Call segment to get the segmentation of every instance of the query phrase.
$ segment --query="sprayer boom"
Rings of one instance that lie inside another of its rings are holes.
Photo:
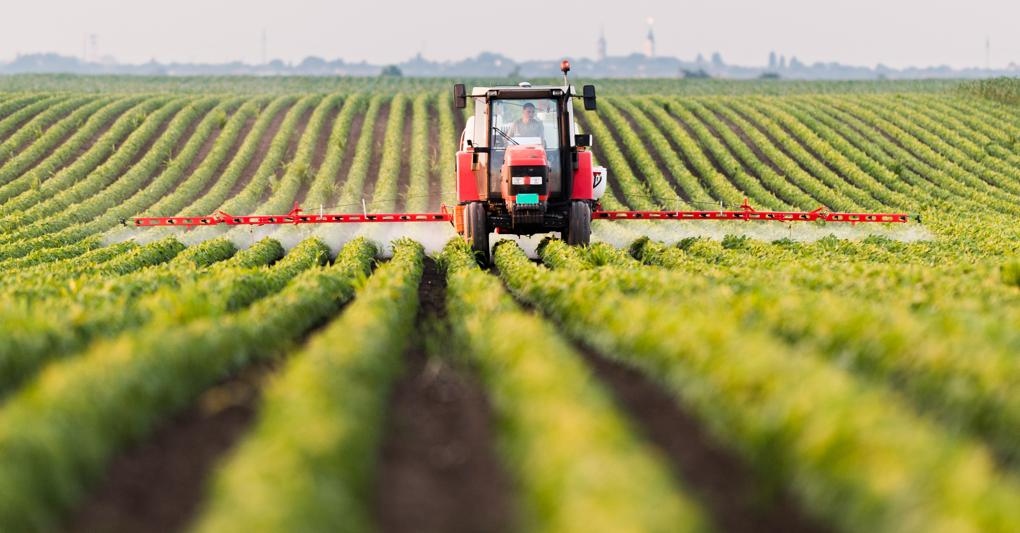
[[[454,223],[454,215],[444,205],[439,212],[427,213],[412,213],[312,214],[304,213],[296,202],[290,213],[279,215],[253,215],[235,216],[221,211],[209,216],[179,217],[138,217],[130,219],[135,227],[173,226],[184,227],[226,225],[259,225],[361,223],[442,222]],[[806,212],[790,211],[755,211],[745,199],[739,210],[697,211],[611,211],[595,210],[591,215],[592,220],[730,220],[792,222],[813,222],[817,221],[851,223],[907,223],[912,216],[901,213],[867,213],[829,212],[821,208]]]

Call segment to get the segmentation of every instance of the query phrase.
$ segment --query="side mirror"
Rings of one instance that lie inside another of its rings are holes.
[[[592,134],[575,134],[575,147],[592,147]]]
[[[457,109],[463,109],[467,106],[465,85],[459,83],[454,85],[454,104]]]
[[[595,85],[583,85],[582,92],[585,110],[596,110],[596,100]]]

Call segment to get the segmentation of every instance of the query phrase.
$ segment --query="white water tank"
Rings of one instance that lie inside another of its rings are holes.
[[[593,199],[598,200],[604,195],[606,189],[608,177],[608,173],[606,168],[601,166],[596,166],[592,168],[593,172]]]

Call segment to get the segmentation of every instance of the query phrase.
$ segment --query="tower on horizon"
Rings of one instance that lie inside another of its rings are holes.
[[[645,40],[644,49],[645,55],[648,57],[654,57],[655,53],[655,40],[653,32],[653,28],[654,20],[651,16],[647,19],[648,25],[648,32]]]
[[[604,31],[604,25],[600,30],[600,35],[597,42],[596,61],[603,61],[607,58],[606,51],[606,41]]]

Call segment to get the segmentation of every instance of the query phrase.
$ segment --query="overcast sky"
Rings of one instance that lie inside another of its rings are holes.
[[[308,55],[381,64],[400,62],[420,52],[431,60],[456,60],[474,56],[483,51],[498,52],[516,60],[594,57],[600,29],[604,28],[609,56],[641,52],[649,18],[653,18],[657,55],[688,59],[718,51],[728,64],[765,65],[770,50],[805,62],[832,61],[855,65],[984,67],[986,39],[990,40],[992,68],[1001,68],[1012,62],[1020,63],[1020,0],[778,0],[768,1],[735,0],[656,2],[645,0],[605,1],[585,0],[490,2],[467,0],[434,0],[410,3],[381,0],[339,1],[193,0],[156,1],[145,0],[1,0],[0,9],[0,61],[9,61],[19,53],[51,52],[82,57],[86,52],[86,35],[96,35],[97,52],[127,63],[184,61],[189,62],[261,61],[263,29],[267,36],[269,57],[295,63]]]

